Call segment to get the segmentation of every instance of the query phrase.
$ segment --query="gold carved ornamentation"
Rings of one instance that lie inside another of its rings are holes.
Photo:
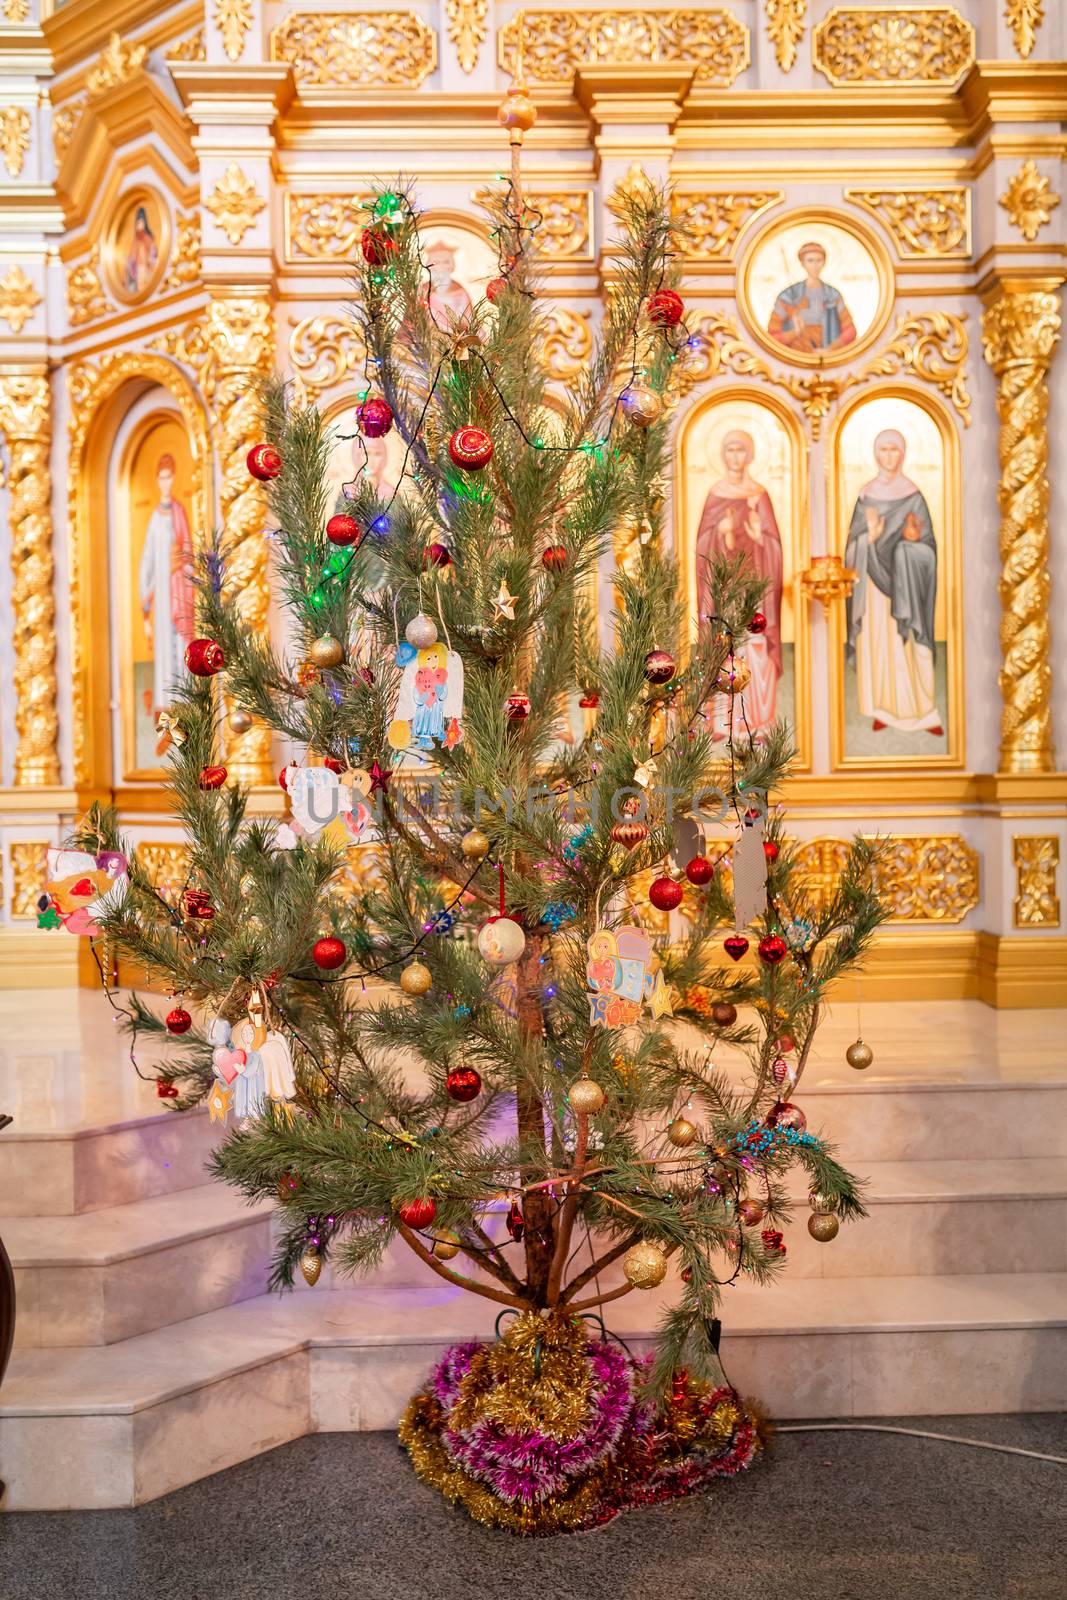
[[[481,44],[485,42],[487,35],[488,0],[447,0],[446,15],[449,39],[455,44],[459,63],[463,71],[469,74],[475,69]]]
[[[804,33],[808,8],[806,0],[766,0],[766,18],[768,35],[774,45],[777,64],[783,71],[788,72],[795,63],[798,44]]]
[[[834,84],[879,83],[954,85],[975,61],[975,28],[951,6],[912,8],[889,6],[858,6],[833,9],[816,27],[814,37],[814,65]]]
[[[243,52],[245,36],[252,24],[252,11],[251,0],[216,0],[215,11],[215,22],[221,36],[225,53],[229,61],[237,61]]]
[[[323,391],[339,384],[350,374],[361,369],[365,354],[365,347],[357,327],[349,317],[332,313],[327,313],[302,319],[295,323],[289,341],[289,361],[294,373],[294,387],[301,403],[315,402]]]
[[[1003,664],[999,678],[1002,696],[1000,771],[1013,773],[1055,771],[1050,705],[1049,559],[1048,406],[1047,377],[1061,329],[1059,298],[1049,291],[1005,290],[984,311],[982,327],[985,358],[998,378],[1000,476],[1001,642]]]
[[[10,847],[12,882],[10,913],[13,920],[32,920],[36,918],[38,900],[43,891],[47,877],[47,861],[48,843],[41,841],[13,841]]]
[[[609,211],[621,222],[625,222],[631,205],[638,200],[647,200],[654,192],[654,186],[639,162],[633,162],[622,179],[617,182],[606,203]]]
[[[200,277],[201,225],[199,216],[194,213],[186,217],[176,213],[175,220],[176,238],[169,271],[163,285],[163,289],[179,289],[198,282]]]
[[[895,239],[902,257],[908,259],[926,259],[938,257],[967,257],[970,253],[970,191],[964,187],[916,189],[845,189],[845,198],[861,206],[885,225]]]
[[[1036,41],[1036,33],[1044,18],[1044,0],[1006,0],[1005,19],[1012,30],[1016,50],[1020,57],[1024,59],[1030,56]]]
[[[291,12],[271,33],[271,60],[291,63],[299,84],[365,88],[394,87],[416,89],[437,67],[437,35],[415,12],[401,11],[335,13]]]
[[[1018,228],[1028,243],[1034,243],[1041,228],[1051,220],[1053,210],[1060,204],[1060,197],[1052,189],[1050,178],[1040,173],[1033,159],[1027,159],[1009,182],[998,203],[1005,209],[1012,224]]]
[[[7,106],[0,113],[0,151],[9,175],[14,178],[21,174],[29,147],[31,122],[30,113],[24,106]]]
[[[1013,837],[1013,863],[1016,869],[1016,889],[1013,920],[1016,927],[1058,927],[1060,923],[1060,904],[1056,889],[1060,849],[1058,836],[1025,835]]]
[[[800,574],[801,587],[807,596],[820,602],[827,616],[834,601],[847,598],[851,593],[858,575],[854,570],[845,567],[842,558],[835,554],[825,554],[813,557],[808,568]]]
[[[716,311],[701,318],[692,326],[689,346],[678,364],[677,382],[681,394],[686,394],[697,384],[727,372],[738,375],[756,377],[787,390],[802,405],[816,440],[820,437],[822,423],[839,395],[841,386],[838,380],[817,372],[795,375],[775,371],[763,357],[749,347],[741,337],[736,321],[726,312]]]
[[[532,189],[526,191],[526,205],[539,215],[536,234],[537,252],[544,260],[555,260],[581,258],[590,259],[592,255],[592,191],[545,191]]]
[[[254,226],[257,215],[265,209],[267,202],[257,191],[253,180],[247,176],[236,162],[231,162],[222,178],[217,182],[211,195],[203,204],[214,215],[217,225],[226,235],[231,245],[238,245],[246,232]]]
[[[682,234],[685,253],[690,258],[729,260],[742,230],[757,217],[784,198],[784,190],[773,190],[704,192],[696,193],[674,192],[671,197],[672,219]]]
[[[87,260],[67,270],[67,296],[69,319],[72,326],[82,326],[115,309],[107,299],[99,274],[99,246],[94,246]]]
[[[886,854],[874,873],[877,892],[890,907],[890,922],[959,923],[979,902],[980,854],[960,835],[939,836],[899,836],[886,841]],[[796,865],[806,893],[821,910],[834,892],[851,847],[846,839],[821,837],[797,842]]]
[[[21,267],[16,263],[0,281],[0,317],[7,321],[14,334],[19,334],[27,320],[32,316],[37,306],[42,303],[42,297]]]
[[[891,337],[861,369],[844,380],[841,386],[842,392],[873,377],[901,374],[929,383],[950,401],[966,428],[971,421],[966,366],[970,345],[963,319],[952,313],[935,311],[911,316],[900,314]]]
[[[190,62],[206,62],[206,47],[204,29],[201,27],[166,49],[166,59]]]
[[[594,61],[597,65],[628,65],[649,62],[694,64],[696,81],[705,86],[728,87],[749,65],[748,30],[727,11],[713,6],[686,10],[521,10],[512,16],[498,34],[498,63],[514,76],[520,68],[530,81],[548,84],[569,83],[578,67]]]
[[[287,192],[285,196],[286,256],[289,260],[305,259],[316,261],[350,261],[356,256],[361,232],[366,225],[373,195],[349,192],[309,194]]]
[[[29,786],[58,782],[56,646],[50,471],[49,466],[52,430],[51,395],[46,369],[0,371],[0,431],[6,439],[8,451],[9,526],[11,539],[15,717],[18,740],[14,765],[14,784]]]
[[[177,842],[145,842],[137,843],[135,850],[136,857],[157,893],[172,906],[176,907],[188,882],[191,864],[191,853],[189,847]]]
[[[25,21],[29,14],[29,0],[3,0],[2,10],[5,21],[15,24]]]
[[[564,381],[571,379],[581,371],[592,349],[592,338],[588,316],[561,306],[553,306],[545,315],[542,326],[544,332],[541,353],[549,377]]]
[[[68,103],[55,111],[52,120],[52,140],[57,165],[61,162],[72,140],[86,104],[82,98]]]
[[[144,44],[124,44],[118,32],[113,32],[105,49],[101,54],[96,65],[87,75],[86,84],[90,96],[96,96],[106,92],[117,84],[133,77],[142,69],[148,54],[148,46]]]

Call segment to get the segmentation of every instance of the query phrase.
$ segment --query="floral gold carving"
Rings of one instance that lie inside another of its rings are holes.
[[[748,191],[734,190],[694,193],[674,192],[671,197],[672,218],[683,238],[685,254],[690,258],[729,260],[742,230],[757,217],[784,198],[784,191],[777,189]]]
[[[900,314],[890,338],[860,370],[842,381],[842,392],[873,377],[901,374],[929,383],[950,401],[966,428],[971,423],[971,400],[967,384],[967,364],[969,341],[963,319],[952,313],[935,311],[911,316]]]
[[[98,59],[96,66],[87,74],[86,85],[90,96],[94,97],[106,92],[117,84],[133,77],[143,67],[148,54],[148,46],[144,44],[125,44],[118,32],[112,32],[107,46]]]
[[[5,21],[15,24],[25,21],[29,14],[29,0],[3,0],[2,11]]]
[[[414,11],[351,12],[292,12],[271,33],[271,58],[291,64],[299,84],[365,88],[394,87],[417,89],[437,66],[437,35]]]
[[[537,83],[568,83],[579,66],[594,62],[599,65],[630,65],[649,61],[693,64],[697,83],[727,88],[749,65],[748,30],[727,11],[714,6],[683,10],[638,9],[556,10],[521,10],[511,17],[498,34],[498,63],[514,76],[520,65],[527,78]]]
[[[1055,771],[1050,704],[1049,556],[1048,409],[1047,377],[1061,330],[1059,300],[1054,293],[1036,289],[1003,290],[982,315],[984,356],[998,379],[999,454],[1001,648],[1003,661],[999,679],[1002,697],[1000,770],[1011,773]]]
[[[774,46],[777,65],[787,73],[795,63],[798,44],[804,33],[808,7],[807,0],[766,0],[766,15],[767,33]]]
[[[845,567],[842,558],[835,554],[824,554],[813,557],[808,568],[800,574],[800,583],[805,594],[821,603],[824,615],[828,615],[834,602],[850,595],[858,575],[854,570]]]
[[[959,923],[979,902],[980,855],[960,834],[941,836],[895,836],[886,842],[886,852],[876,868],[876,890],[890,908],[890,922]],[[850,848],[849,840],[832,837],[820,837],[796,843],[796,869],[807,894],[820,910],[835,891]]]
[[[286,230],[286,255],[289,260],[305,259],[316,261],[351,261],[357,253],[360,234],[367,221],[373,195],[348,192],[309,194],[287,192],[285,198]]]
[[[884,224],[895,239],[902,257],[909,259],[927,259],[939,257],[965,257],[970,255],[970,209],[968,188],[954,187],[906,189],[845,189],[845,198],[862,207]]]
[[[203,27],[197,29],[173,45],[167,47],[166,56],[168,60],[192,62],[202,62],[206,60],[206,45]]]
[[[45,369],[0,370],[0,430],[8,446],[8,517],[11,545],[16,749],[13,774],[16,785],[40,785],[58,782],[56,649],[50,459],[52,426],[51,393]]]
[[[1033,159],[1027,159],[1011,179],[998,202],[1006,211],[1011,222],[1021,233],[1028,244],[1035,241],[1041,228],[1050,222],[1053,210],[1060,204],[1060,197],[1054,192],[1049,178],[1040,173]]]
[[[94,246],[87,260],[67,270],[67,296],[69,319],[72,326],[82,326],[114,309],[106,297],[99,274],[99,246]]]
[[[7,106],[0,113],[0,151],[9,175],[14,178],[21,174],[29,147],[31,123],[30,112],[23,106]]]
[[[16,264],[0,280],[0,317],[7,321],[14,334],[19,334],[25,324],[32,316],[37,306],[42,303],[42,298],[20,265]]]
[[[640,163],[634,161],[622,179],[617,182],[606,203],[608,209],[620,222],[626,222],[629,208],[635,200],[646,200],[654,194],[654,187]]]
[[[1023,835],[1013,837],[1013,863],[1016,869],[1016,892],[1014,902],[1014,926],[1019,927],[1058,927],[1060,923],[1060,904],[1057,892],[1057,871],[1060,853],[1058,836]]]
[[[1035,45],[1037,31],[1044,19],[1044,0],[1006,0],[1005,19],[1012,31],[1015,48],[1019,56],[1024,59],[1031,54]]]
[[[245,36],[252,24],[252,9],[251,0],[216,0],[215,11],[215,22],[221,36],[225,53],[229,61],[237,61],[243,53]]]
[[[191,862],[191,852],[188,846],[178,842],[168,842],[142,841],[135,846],[136,857],[156,892],[171,905],[176,907],[189,878]]]
[[[547,191],[531,189],[526,191],[526,201],[537,217],[537,251],[544,260],[587,258],[592,256],[592,191]]]
[[[460,66],[465,73],[473,72],[477,64],[480,47],[487,37],[488,0],[447,0],[446,13],[448,36],[455,45]]]
[[[85,107],[85,100],[79,99],[64,105],[56,110],[52,119],[52,140],[57,165],[61,162],[71,142]]]
[[[187,216],[175,214],[175,242],[168,274],[162,286],[166,289],[178,289],[199,282],[200,277],[201,225],[199,216],[195,213]]]
[[[289,361],[294,373],[294,387],[301,402],[315,401],[323,391],[335,387],[350,374],[360,369],[365,358],[365,347],[357,327],[349,317],[332,313],[325,313],[303,319],[295,323],[289,341]]]
[[[554,306],[546,313],[543,323],[543,338],[541,353],[549,377],[564,381],[571,379],[581,371],[592,349],[592,338],[588,316],[561,306]]]
[[[254,182],[244,173],[236,162],[231,162],[222,178],[217,182],[211,195],[203,204],[214,215],[217,225],[226,235],[231,245],[238,245],[246,232],[254,226],[257,215],[265,209],[267,201],[257,192]]]
[[[11,842],[10,851],[12,882],[10,914],[14,920],[30,920],[36,918],[37,902],[43,891],[47,876],[47,853],[50,845],[45,841],[19,841]]]
[[[974,27],[951,6],[916,7],[866,6],[835,8],[816,26],[814,37],[814,65],[833,83],[955,84],[976,60]]]

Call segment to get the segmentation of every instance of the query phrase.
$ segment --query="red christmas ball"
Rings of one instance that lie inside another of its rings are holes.
[[[714,865],[710,859],[702,855],[698,855],[690,860],[685,867],[686,876],[691,883],[696,886],[706,885],[714,875]]]
[[[447,546],[439,542],[433,542],[425,549],[422,559],[422,565],[424,570],[430,567],[441,568],[446,568],[453,563],[453,558]]]
[[[560,571],[565,568],[567,560],[567,553],[565,547],[560,544],[547,546],[542,554],[541,561],[546,570],[553,571]]]
[[[195,638],[186,646],[185,661],[187,669],[194,675],[200,677],[209,677],[215,675],[225,664],[224,652],[216,641],[204,638]]]
[[[332,936],[326,936],[317,940],[313,946],[312,955],[317,966],[332,971],[342,966],[347,958],[347,948],[342,940]]]
[[[487,298],[491,304],[495,304],[500,296],[507,287],[507,279],[501,275],[489,281],[487,285],[485,293]]]
[[[335,774],[339,775],[346,770],[345,763],[339,759],[331,756],[327,756],[323,758],[323,766]]]
[[[287,766],[283,766],[279,771],[278,776],[278,782],[283,791],[288,792],[287,781]]]
[[[450,438],[448,448],[451,461],[458,467],[473,471],[482,470],[492,458],[494,447],[490,435],[483,429],[471,425],[456,430]]]
[[[769,1126],[786,1129],[794,1129],[798,1132],[804,1132],[807,1127],[806,1115],[798,1105],[790,1102],[778,1102],[771,1110],[767,1117],[766,1121]]]
[[[675,664],[674,659],[669,652],[661,650],[653,650],[646,653],[645,666],[645,676],[648,682],[657,685],[667,683],[675,674]]]
[[[510,1237],[516,1242],[521,1242],[525,1228],[523,1213],[517,1201],[513,1201],[505,1220],[505,1226]]]
[[[434,1200],[427,1196],[403,1203],[398,1208],[398,1217],[411,1229],[424,1229],[432,1224],[436,1216],[436,1205]]]
[[[788,1054],[796,1049],[796,1041],[792,1034],[783,1034],[776,1042],[776,1049],[781,1054]]]
[[[379,266],[384,264],[390,254],[395,252],[397,247],[396,241],[382,228],[365,227],[361,236],[361,250],[365,261],[370,265]]]
[[[770,965],[777,965],[788,953],[788,947],[785,941],[777,934],[765,935],[758,943],[758,953],[761,960]]]
[[[586,690],[579,699],[579,706],[584,709],[596,709],[599,705],[599,694],[591,690]]]
[[[674,909],[682,902],[684,891],[682,885],[669,877],[661,876],[653,881],[649,889],[649,900],[656,909],[667,912]]]
[[[759,635],[764,633],[768,625],[766,616],[762,613],[757,611],[750,619],[748,625],[748,631],[753,634]]]
[[[530,697],[524,694],[513,694],[508,696],[505,705],[505,712],[508,720],[520,721],[528,718],[531,708]]]
[[[215,790],[219,788],[225,783],[227,776],[227,769],[224,765],[208,766],[202,769],[199,778],[199,787],[203,790]]]
[[[682,1269],[680,1276],[683,1282],[690,1283],[693,1277],[693,1272],[691,1266],[687,1266]]]
[[[739,961],[746,953],[749,947],[748,938],[738,933],[727,936],[724,942],[724,951],[735,961]]]
[[[480,1074],[473,1067],[455,1067],[448,1072],[446,1080],[446,1091],[450,1098],[460,1103],[466,1103],[476,1098],[481,1093],[482,1083]]]
[[[179,1095],[179,1091],[172,1081],[168,1079],[161,1078],[157,1080],[157,1086],[156,1090],[158,1098],[177,1098]]]
[[[357,674],[363,683],[368,687],[374,686],[374,675],[372,671],[369,667],[364,665],[357,668]]]
[[[259,481],[271,481],[281,474],[283,467],[282,458],[275,446],[259,442],[248,451],[246,462],[249,473]]]
[[[390,431],[393,421],[393,410],[383,398],[371,397],[364,401],[357,410],[357,422],[363,434],[370,438],[381,438]]]
[[[685,307],[682,298],[675,290],[667,288],[656,291],[647,301],[647,309],[650,320],[659,326],[670,327],[676,326],[683,318]]]
[[[346,513],[338,513],[330,518],[326,526],[326,533],[329,540],[338,546],[348,546],[356,542],[359,537],[359,527],[356,519]]]
[[[180,1004],[169,1012],[165,1020],[167,1031],[175,1035],[181,1035],[187,1032],[192,1024],[192,1016]]]
[[[774,840],[764,840],[763,849],[767,862],[771,864],[777,861],[779,854],[779,846]]]

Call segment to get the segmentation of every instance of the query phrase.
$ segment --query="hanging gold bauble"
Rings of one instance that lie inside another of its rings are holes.
[[[623,1273],[632,1287],[643,1290],[649,1290],[659,1285],[666,1276],[668,1262],[662,1248],[651,1241],[640,1241],[631,1247],[623,1258]]]
[[[429,968],[423,963],[419,961],[413,961],[403,969],[400,978],[400,986],[404,993],[410,996],[420,996],[426,994],[432,986],[432,974]]]
[[[846,1051],[846,1060],[851,1067],[857,1070],[865,1070],[873,1063],[873,1050],[859,1037]]]
[[[460,1239],[453,1231],[443,1228],[434,1231],[431,1252],[434,1257],[442,1261],[452,1259],[460,1252]]]
[[[825,1214],[833,1213],[835,1209],[835,1202],[831,1196],[820,1191],[816,1188],[811,1188],[808,1194],[808,1204],[813,1212]]]
[[[764,1208],[757,1200],[747,1197],[739,1201],[737,1209],[738,1216],[745,1227],[753,1227],[763,1220]]]
[[[479,829],[473,828],[463,835],[461,842],[461,848],[463,856],[470,861],[478,861],[484,858],[488,852],[490,843],[489,838]]]
[[[568,1092],[568,1100],[573,1112],[585,1114],[594,1114],[600,1111],[605,1104],[606,1098],[603,1088],[593,1079],[582,1077],[572,1083]]]
[[[695,1124],[683,1115],[679,1115],[672,1121],[667,1130],[667,1136],[670,1143],[679,1148],[687,1148],[697,1139],[699,1130]]]
[[[300,1269],[309,1286],[315,1286],[321,1273],[322,1259],[318,1251],[311,1247],[307,1247],[300,1257]]]
[[[734,695],[743,692],[748,685],[751,675],[747,662],[741,656],[735,656],[725,662],[716,679],[716,690],[721,694]]]
[[[240,735],[245,733],[251,729],[254,720],[251,714],[242,708],[234,707],[230,712],[228,718],[228,724],[231,731],[236,734]]]
[[[836,1216],[820,1213],[814,1213],[808,1219],[808,1230],[811,1237],[819,1242],[828,1242],[834,1239],[839,1231],[839,1222]]]
[[[659,394],[646,384],[635,382],[624,388],[619,400],[620,409],[631,424],[642,429],[650,427],[659,420],[663,411],[663,403]]]
[[[308,651],[308,659],[319,669],[333,668],[341,663],[344,654],[343,647],[338,639],[328,633],[321,636],[312,643]]]

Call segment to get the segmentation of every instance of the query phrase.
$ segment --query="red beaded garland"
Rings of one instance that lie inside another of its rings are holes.
[[[494,447],[491,437],[485,430],[471,425],[456,430],[450,438],[448,446],[449,456],[455,466],[472,471],[482,470],[492,458]]]
[[[746,953],[749,947],[749,941],[745,936],[737,933],[728,936],[724,941],[724,948],[727,954],[735,961],[740,960]]]
[[[384,399],[377,397],[370,397],[358,407],[356,415],[358,424],[362,433],[368,438],[381,438],[389,432],[393,423],[393,411]]]
[[[362,230],[361,241],[361,251],[365,261],[370,265],[377,266],[383,265],[390,254],[397,250],[397,242],[381,228],[367,227]]]
[[[647,309],[650,320],[659,326],[670,327],[676,326],[681,320],[684,314],[685,307],[681,296],[671,288],[658,290],[651,295],[647,303]]]
[[[246,462],[249,473],[259,481],[271,481],[281,474],[283,467],[281,455],[275,446],[264,443],[257,443],[248,452]]]
[[[758,945],[758,953],[762,961],[774,966],[788,954],[788,947],[785,941],[776,933],[762,937]]]
[[[399,1205],[397,1213],[400,1219],[407,1227],[414,1229],[422,1229],[428,1227],[435,1220],[437,1207],[433,1198],[426,1196]]]
[[[649,889],[649,900],[656,909],[667,912],[674,909],[681,903],[684,893],[682,885],[669,877],[661,876],[653,881]]]
[[[189,1012],[182,1006],[178,1005],[168,1013],[164,1023],[169,1033],[176,1035],[181,1035],[188,1031],[192,1024],[192,1018]]]
[[[203,638],[196,638],[187,645],[185,653],[185,663],[189,672],[198,677],[209,677],[215,675],[225,664],[224,654],[219,644],[214,640]]]
[[[225,783],[227,775],[227,767],[219,765],[220,766],[208,766],[202,769],[199,778],[199,787],[203,790],[215,790],[219,788]]]
[[[446,1091],[450,1098],[459,1103],[465,1103],[474,1099],[481,1093],[482,1081],[480,1074],[471,1066],[455,1067],[448,1072],[446,1080]]]
[[[714,865],[710,859],[702,855],[698,855],[691,859],[685,867],[686,876],[691,883],[696,886],[706,885],[714,875]]]
[[[355,518],[345,513],[338,513],[330,518],[326,526],[326,533],[329,540],[339,546],[348,546],[354,543],[359,537],[359,527]]]
[[[342,966],[347,958],[347,950],[343,941],[333,936],[326,936],[317,940],[313,946],[312,955],[317,966],[331,971]]]

